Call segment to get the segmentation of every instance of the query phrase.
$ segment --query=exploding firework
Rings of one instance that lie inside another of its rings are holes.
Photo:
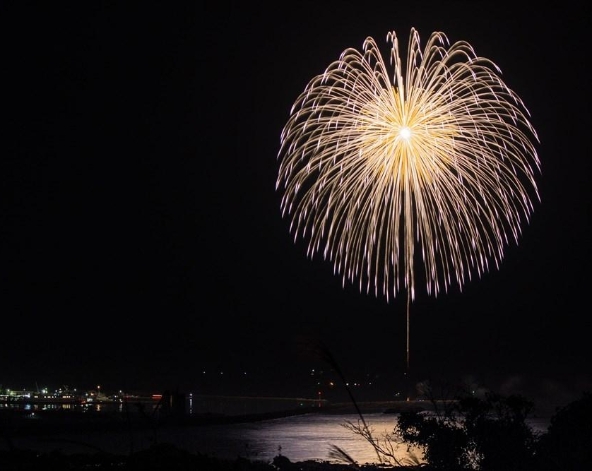
[[[362,52],[350,47],[321,74],[313,78],[297,98],[282,133],[278,158],[280,163],[276,186],[282,193],[281,208],[283,216],[291,219],[290,230],[295,239],[308,240],[308,256],[320,255],[332,262],[336,273],[346,282],[359,284],[360,290],[386,296],[387,302],[405,288],[409,301],[414,299],[419,278],[428,295],[434,295],[455,285],[460,289],[469,280],[499,266],[509,243],[518,241],[523,223],[531,217],[534,201],[539,199],[535,176],[541,167],[534,144],[539,142],[523,101],[501,80],[501,71],[491,60],[478,56],[465,40],[450,44],[444,32],[433,32],[422,51],[418,32],[411,28],[406,63],[402,63],[396,32],[389,32],[391,73],[372,37],[365,39]]]

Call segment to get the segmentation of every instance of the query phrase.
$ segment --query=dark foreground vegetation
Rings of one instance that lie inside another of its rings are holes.
[[[331,462],[306,461],[293,463],[289,457],[278,455],[270,462],[254,461],[243,458],[225,460],[202,454],[189,452],[167,443],[158,443],[147,449],[126,455],[115,455],[102,452],[78,454],[67,454],[60,452],[43,453],[11,447],[0,453],[0,471],[45,471],[112,470],[162,471],[189,470],[226,471],[263,471],[420,470],[539,471],[592,471],[592,394],[585,392],[582,397],[556,411],[545,434],[535,434],[526,423],[534,403],[521,396],[503,396],[491,393],[480,399],[470,395],[459,396],[448,402],[435,402],[431,410],[403,410],[392,433],[379,437],[373,436],[361,414],[358,422],[344,425],[370,442],[378,454],[376,464],[359,464],[349,457],[348,452],[334,445]],[[423,450],[423,459],[414,459],[412,454],[402,462],[395,453],[398,447],[418,447]],[[10,444],[10,439],[0,425],[4,440]]]

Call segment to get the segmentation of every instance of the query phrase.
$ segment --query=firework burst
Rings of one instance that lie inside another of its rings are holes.
[[[386,296],[387,302],[404,288],[414,300],[418,278],[428,294],[435,295],[455,284],[461,289],[468,280],[500,265],[509,242],[518,242],[522,226],[532,213],[534,200],[540,200],[534,175],[541,170],[535,146],[538,138],[522,100],[501,80],[501,71],[491,60],[477,56],[468,42],[460,41],[451,45],[443,32],[433,32],[422,51],[418,31],[411,29],[406,62],[402,63],[396,33],[387,34],[390,49],[390,72],[375,41],[370,36],[364,43],[362,52],[349,47],[323,73],[313,78],[295,101],[281,136],[277,189],[282,192],[281,207],[283,216],[291,218],[290,233],[308,241],[308,256],[319,254],[333,263],[335,272],[346,282],[359,283],[360,290]]]

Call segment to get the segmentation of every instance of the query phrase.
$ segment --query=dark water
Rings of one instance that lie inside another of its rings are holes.
[[[193,443],[202,451],[219,457],[232,458],[239,456],[270,461],[280,453],[293,461],[302,461],[310,459],[332,461],[330,454],[331,446],[335,445],[344,450],[359,463],[377,463],[377,457],[373,447],[363,438],[343,426],[347,421],[357,425],[359,417],[355,414],[327,415],[317,413],[277,419],[255,423],[203,427],[192,432],[192,439],[197,440]],[[385,433],[392,432],[398,416],[391,414],[375,413],[365,415],[365,420],[371,428],[374,438],[381,438]],[[529,422],[534,431],[545,432],[548,425],[548,419],[531,419]],[[401,447],[396,454],[399,459],[409,456],[406,447]]]
[[[199,438],[202,451],[219,457],[232,458],[239,456],[266,461],[270,461],[280,453],[293,461],[315,460],[334,461],[329,454],[333,446],[337,446],[345,451],[359,463],[377,462],[377,457],[371,445],[363,438],[343,426],[348,421],[354,424],[359,423],[357,414],[326,415],[315,413],[305,415],[282,418],[257,423],[239,424],[231,426],[212,426],[199,430]],[[377,413],[365,415],[365,419],[372,428],[375,438],[392,430],[396,421],[395,415]],[[397,455],[401,457],[406,456],[406,451],[402,448]]]
[[[377,458],[373,448],[365,439],[343,426],[347,421],[358,424],[358,416],[354,414],[330,414],[315,413],[242,424],[173,426],[162,428],[112,432],[94,432],[90,431],[73,434],[63,433],[16,439],[15,446],[42,451],[59,450],[66,453],[85,452],[99,449],[113,453],[124,454],[144,449],[155,443],[168,442],[194,453],[203,453],[221,458],[233,459],[239,457],[269,462],[280,453],[293,461],[317,460],[334,461],[330,455],[332,445],[340,447],[359,463],[377,463]],[[392,414],[374,413],[365,415],[365,419],[372,429],[374,438],[378,438],[393,429],[398,416]],[[530,419],[529,423],[534,431],[545,431],[548,425],[548,419]],[[409,455],[403,447],[395,452],[399,460]]]

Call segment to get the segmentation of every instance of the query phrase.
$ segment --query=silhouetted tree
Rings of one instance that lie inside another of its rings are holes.
[[[551,419],[548,431],[539,438],[536,448],[537,469],[544,471],[585,471],[592,470],[592,393],[584,392],[581,398],[570,403],[556,412]]]
[[[532,469],[536,436],[526,421],[533,407],[533,403],[522,396],[514,395],[506,397],[488,392],[483,399],[468,395],[462,396],[434,407],[434,411],[421,411],[413,410],[401,412],[395,430],[395,435],[400,437],[403,441],[423,448],[425,461],[434,469],[454,470],[477,469],[483,471],[519,471]]]
[[[533,408],[533,402],[519,395],[513,395],[506,397],[493,393],[487,393],[484,400],[473,397],[462,397],[458,404],[459,411],[464,417],[463,427],[470,439],[471,450],[479,464],[479,469],[483,471],[512,470],[531,470],[532,466],[536,437],[533,431],[526,421]]]

